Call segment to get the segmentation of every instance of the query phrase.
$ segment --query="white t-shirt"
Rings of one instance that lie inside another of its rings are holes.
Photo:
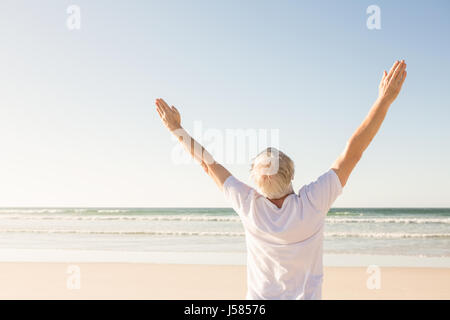
[[[297,194],[291,194],[284,201],[281,209],[252,188],[231,176],[225,181],[223,188],[226,197],[231,203],[234,210],[238,213],[244,226],[247,250],[247,299],[321,299],[321,291],[323,275],[322,255],[323,241],[323,229],[325,217],[335,199],[342,193],[342,186],[334,170],[330,169],[315,181],[302,187]]]

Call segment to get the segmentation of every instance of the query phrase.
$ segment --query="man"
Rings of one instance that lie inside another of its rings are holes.
[[[323,275],[322,255],[323,237],[323,227],[326,214],[335,200],[341,193],[352,171],[379,129],[390,106],[397,97],[406,78],[406,64],[403,60],[395,62],[388,74],[385,70],[379,88],[379,96],[365,119],[349,140],[343,153],[339,156],[330,169],[315,181],[302,187],[296,195],[293,190],[291,182],[294,176],[294,163],[287,155],[273,148],[268,148],[256,157],[251,168],[251,175],[256,185],[256,190],[244,184],[234,177],[182,128],[180,114],[175,107],[169,107],[163,99],[156,99],[156,109],[166,127],[173,133],[222,190],[240,217],[245,230],[247,250],[247,272],[248,286],[247,299],[320,299]]]

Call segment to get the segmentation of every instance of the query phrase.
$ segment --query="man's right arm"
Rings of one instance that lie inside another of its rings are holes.
[[[163,99],[156,99],[156,109],[164,124],[171,133],[175,135],[184,148],[191,154],[191,156],[201,164],[207,174],[215,181],[218,186],[222,189],[225,182],[231,174],[227,169],[220,164],[216,162],[210,153],[184,130],[181,125],[181,116],[178,110],[174,106],[170,107]]]
[[[344,151],[333,164],[332,168],[338,176],[342,186],[345,186],[351,173],[361,158],[364,152],[377,133],[385,117],[390,106],[398,95],[406,77],[406,64],[404,60],[395,62],[389,73],[384,72],[379,88],[379,96],[365,119],[349,140]]]

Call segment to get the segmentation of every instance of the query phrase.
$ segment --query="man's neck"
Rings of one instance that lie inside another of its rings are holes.
[[[279,208],[281,208],[283,204],[285,199],[290,195],[294,192],[290,193],[286,195],[281,198],[277,199],[267,199],[270,201],[274,204]]]

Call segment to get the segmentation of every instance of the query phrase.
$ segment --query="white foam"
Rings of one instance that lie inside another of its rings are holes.
[[[330,237],[345,238],[369,238],[390,239],[413,238],[450,238],[450,233],[387,233],[383,232],[377,233],[370,233],[348,232],[326,232],[324,237],[332,238]]]
[[[179,215],[153,215],[149,216],[129,215],[84,215],[86,216],[78,215],[34,215],[12,214],[0,214],[0,220],[42,220],[75,221],[141,221],[192,221],[229,222],[240,222],[240,218],[237,216],[213,216]]]
[[[450,224],[450,218],[336,218],[330,217],[326,219],[327,223],[335,224],[344,223],[387,223],[408,224]]]
[[[72,215],[68,214],[64,215],[60,214],[56,215],[16,214],[0,214],[0,220],[47,220],[70,221],[184,221],[207,222],[240,222],[240,218],[237,216],[222,215],[222,216],[195,215]],[[333,224],[364,223],[371,223],[384,224],[388,223],[401,224],[450,224],[450,218],[349,218],[335,217],[331,216],[326,218],[326,223]],[[111,213],[114,212],[119,213],[126,212],[123,210],[105,210]],[[104,211],[99,209],[99,212]]]
[[[121,235],[137,235],[160,236],[206,236],[241,237],[245,235],[245,232],[199,231],[167,230],[163,231],[147,230],[88,230],[66,229],[15,229],[0,229],[0,233],[27,233],[50,234],[78,234]],[[392,233],[382,232],[378,233],[352,232],[325,232],[325,238],[365,238],[388,239],[417,238],[450,238],[450,233]]]
[[[52,234],[97,234],[120,235],[141,235],[164,236],[219,236],[230,237],[244,236],[244,232],[213,232],[207,231],[203,232],[199,231],[163,231],[141,230],[81,230],[59,229],[0,229],[0,233],[29,233]]]

